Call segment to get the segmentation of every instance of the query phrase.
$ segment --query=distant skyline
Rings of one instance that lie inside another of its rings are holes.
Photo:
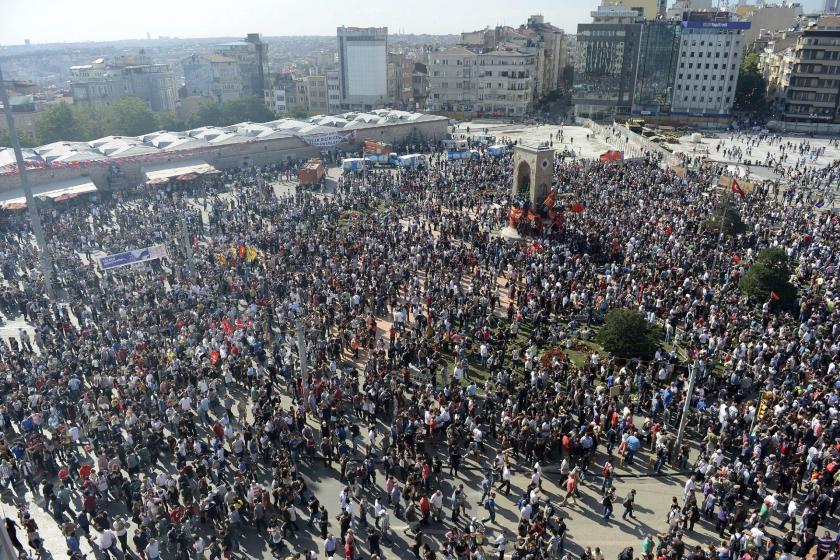
[[[144,39],[148,31],[153,39],[162,36],[185,38],[242,36],[252,31],[268,36],[299,35],[335,35],[336,26],[387,26],[390,33],[406,33],[453,34],[500,24],[516,26],[525,22],[529,15],[541,13],[547,21],[569,32],[574,32],[578,23],[590,21],[590,12],[598,6],[600,0],[534,0],[519,2],[508,0],[488,0],[459,2],[427,0],[409,4],[380,0],[349,2],[338,0],[316,0],[293,2],[286,0],[246,0],[240,3],[218,0],[147,0],[139,4],[117,4],[100,0],[75,0],[68,2],[53,0],[7,0],[0,10],[0,45],[22,44],[28,38],[33,44]]]
[[[148,32],[153,39],[163,36],[183,38],[220,37],[236,37],[255,32],[268,36],[335,35],[335,28],[341,25],[356,26],[388,26],[389,33],[452,34],[500,25],[518,26],[526,21],[529,15],[542,14],[545,20],[570,33],[575,33],[577,24],[590,22],[590,12],[600,4],[600,0],[488,0],[459,2],[428,0],[410,4],[396,4],[392,1],[370,0],[355,2],[336,0],[291,1],[287,0],[246,0],[240,3],[220,0],[147,0],[143,3],[123,6],[102,0],[74,0],[70,2],[55,0],[6,0],[0,11],[0,45],[21,45],[28,38],[32,44],[111,41],[146,38]],[[802,0],[805,12],[821,9],[824,0]],[[675,0],[668,0],[669,7]]]

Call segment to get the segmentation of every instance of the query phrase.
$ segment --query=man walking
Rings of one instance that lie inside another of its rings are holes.
[[[636,493],[636,489],[631,489],[629,493],[623,502],[624,510],[622,517],[625,521],[628,516],[635,519],[633,512]]]

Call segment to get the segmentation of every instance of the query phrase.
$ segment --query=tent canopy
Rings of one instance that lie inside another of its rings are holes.
[[[89,177],[79,177],[66,180],[33,187],[32,190],[33,196],[40,198],[47,198],[57,201],[64,201],[83,194],[97,191],[97,187]],[[0,193],[0,208],[7,209],[18,209],[26,207],[26,200],[25,195],[22,189],[17,189]]]
[[[215,171],[213,166],[202,160],[183,160],[181,161],[169,162],[158,165],[150,166],[143,168],[148,184],[158,184],[167,180],[192,173],[199,175],[210,172]]]

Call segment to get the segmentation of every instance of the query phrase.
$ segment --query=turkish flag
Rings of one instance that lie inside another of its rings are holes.
[[[582,204],[578,203],[573,203],[570,208],[570,210],[574,213],[579,213],[583,212],[584,208]]]
[[[743,199],[745,198],[746,194],[744,190],[738,185],[737,181],[733,179],[731,189],[732,189],[732,193],[737,194]]]

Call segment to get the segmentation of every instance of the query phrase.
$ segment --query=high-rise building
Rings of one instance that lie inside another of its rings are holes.
[[[671,113],[697,117],[725,117],[730,115],[734,100],[741,59],[744,50],[743,33],[750,28],[750,22],[734,21],[728,12],[689,12],[682,23],[679,64],[674,85]]]
[[[266,79],[269,73],[268,62],[268,45],[262,41],[259,34],[253,33],[247,35],[243,41],[234,41],[218,45],[214,48],[215,53],[236,61],[239,67],[239,73],[241,77],[243,94],[248,94],[262,98],[265,89]]]
[[[793,55],[794,61],[787,90],[785,105],[784,119],[793,122],[826,123],[840,124],[840,111],[837,106],[840,101],[840,16],[831,15],[820,17],[815,24],[804,29],[795,46]]]
[[[217,54],[193,54],[181,62],[184,73],[186,94],[190,96],[198,96],[207,97],[218,103],[239,99],[243,94],[243,84],[240,73],[240,66],[236,60]]]
[[[123,74],[127,89],[134,95],[144,100],[152,111],[174,112],[176,108],[176,91],[173,73],[169,64],[147,64],[141,65],[127,66],[123,68]]]
[[[638,12],[619,6],[599,6],[597,11],[592,12],[593,23],[578,25],[572,98],[576,116],[598,120],[610,120],[617,114],[631,114],[639,54],[639,44],[642,26]]]
[[[648,21],[643,25],[640,40],[638,65],[632,109],[633,115],[656,115],[670,112],[675,78],[679,60],[681,28],[680,21],[668,20]]]
[[[651,20],[660,15],[664,15],[667,7],[667,0],[604,0],[603,4],[609,6],[620,6],[637,11],[642,16],[646,19]]]
[[[337,30],[338,52],[339,56],[342,108],[367,110],[385,105],[388,101],[387,60],[387,27],[358,28],[341,26]]]
[[[536,54],[525,49],[510,48],[493,50],[489,52],[477,52],[458,46],[431,53],[429,68],[429,98],[426,105],[433,111],[460,113],[472,113],[491,116],[523,117],[533,106],[535,81],[537,68]]]
[[[823,13],[827,15],[836,15],[840,10],[840,0],[824,0]]]
[[[168,64],[153,64],[147,55],[142,52],[137,55],[119,55],[109,63],[103,58],[97,59],[89,64],[70,67],[70,86],[74,102],[81,104],[107,105],[126,94],[131,94],[141,98],[152,111],[174,111],[176,107],[176,91],[173,72]]]

